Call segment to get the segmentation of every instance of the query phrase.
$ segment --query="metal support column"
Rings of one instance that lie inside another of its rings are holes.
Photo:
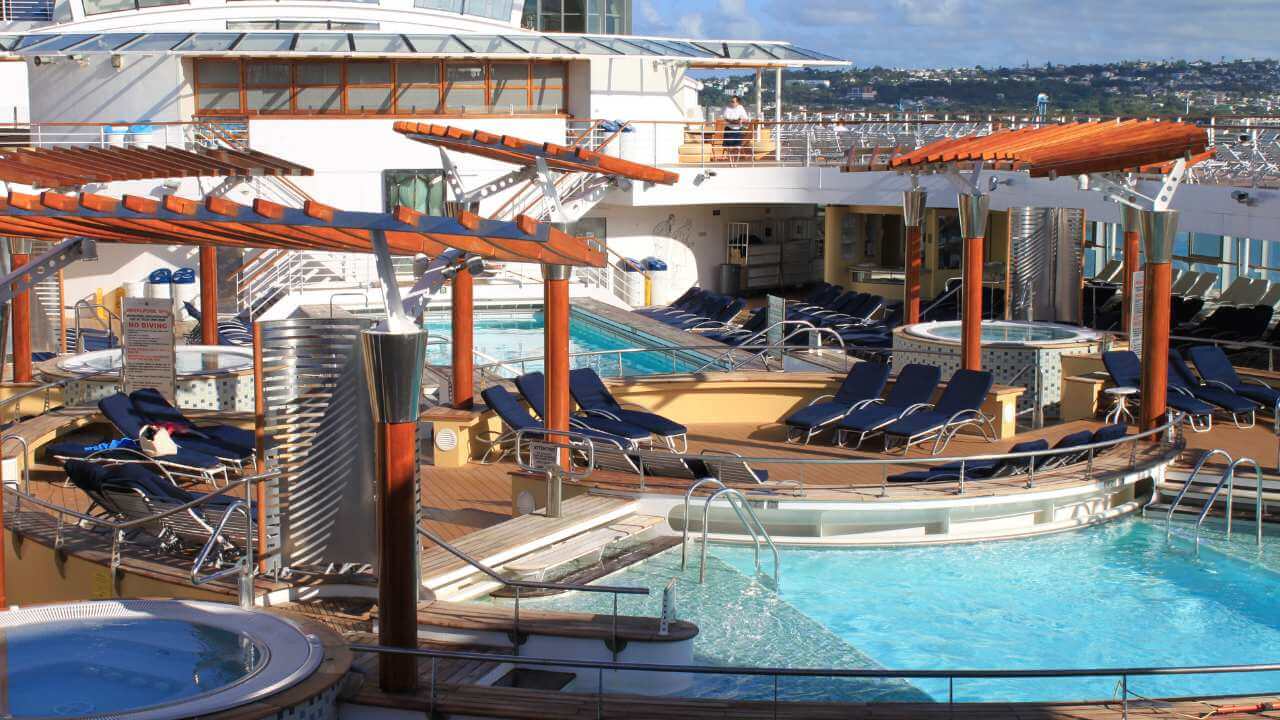
[[[972,192],[958,194],[959,217],[963,242],[962,316],[962,339],[961,343],[962,369],[981,370],[981,331],[983,288],[984,244],[990,197],[982,193]]]
[[[774,121],[773,138],[775,146],[775,162],[781,162],[782,158],[782,148],[783,140],[781,131],[782,111],[783,81],[783,71],[781,66],[775,69],[775,98]]]
[[[905,229],[905,251],[904,310],[903,323],[908,324],[920,323],[921,306],[921,227],[927,199],[927,192],[918,186],[903,193],[903,221]]]
[[[1142,429],[1150,429],[1161,425],[1166,414],[1171,302],[1171,264],[1173,243],[1178,223],[1178,212],[1171,210],[1143,210],[1141,214],[1141,227],[1146,257],[1144,276],[1145,289],[1144,304],[1141,402],[1140,419]]]

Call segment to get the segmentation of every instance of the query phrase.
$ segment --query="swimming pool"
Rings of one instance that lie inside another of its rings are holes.
[[[1280,561],[1280,539],[1268,539],[1260,556],[1247,526],[1228,544],[1219,531],[1209,529],[1199,551],[1179,532],[1167,543],[1163,521],[1130,518],[1074,532],[1032,539],[943,546],[872,549],[782,548],[780,593],[754,581],[751,550],[743,547],[712,546],[707,585],[697,585],[697,559],[681,574],[678,548],[600,581],[612,585],[646,584],[654,595],[622,598],[623,612],[657,615],[662,588],[671,577],[678,577],[678,617],[696,622],[702,630],[693,649],[698,662],[713,665],[919,669],[977,669],[1143,667],[1262,663],[1280,660]],[[1119,678],[956,679],[956,701],[1099,700],[1116,697]],[[947,700],[947,680],[875,681],[783,679],[778,690],[783,698],[861,701]],[[1252,693],[1280,689],[1280,673],[1130,677],[1129,691],[1150,697]],[[692,693],[703,696],[773,697],[771,679],[696,677]],[[536,601],[560,610],[609,611],[610,598],[576,595]]]
[[[475,319],[474,344],[476,350],[497,360],[507,360],[543,356],[543,339],[544,317],[541,311],[499,312],[478,312]],[[665,353],[623,353],[619,373],[619,357],[615,353],[571,358],[572,367],[593,367],[604,377],[692,371],[697,367],[692,361]],[[584,313],[573,311],[570,321],[570,353],[579,353],[640,347],[657,347],[661,344],[638,334],[626,335],[607,326],[591,321]],[[426,328],[433,339],[450,337],[450,323],[447,317],[427,316]],[[433,364],[450,364],[450,350],[446,345],[429,345],[428,360]],[[543,370],[540,360],[511,366],[514,370],[503,373],[508,375]],[[477,357],[478,364],[485,362]]]
[[[1092,331],[1074,326],[1040,322],[998,321],[983,321],[981,327],[981,343],[1008,343],[1022,345],[1033,345],[1047,343],[1092,341],[1099,336]],[[906,329],[907,334],[917,337],[938,340],[960,342],[962,333],[961,323],[957,321],[943,321],[912,325]]]

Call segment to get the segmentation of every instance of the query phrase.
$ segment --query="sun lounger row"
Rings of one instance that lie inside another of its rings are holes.
[[[680,329],[713,328],[726,326],[745,306],[745,300],[692,287],[669,306],[639,309],[634,312]]]
[[[1066,435],[1051,447],[1045,438],[1015,443],[1006,454],[1043,453],[1050,450],[1059,451],[1041,456],[1032,456],[949,462],[922,470],[900,473],[889,477],[887,481],[900,483],[943,482],[959,481],[962,473],[965,480],[989,479],[1027,474],[1033,469],[1037,472],[1054,470],[1087,461],[1091,455],[1087,446],[1117,441],[1127,434],[1126,426],[1120,424],[1110,424],[1095,431],[1083,430]],[[1094,456],[1104,453],[1108,448],[1094,450]]]
[[[1198,377],[1175,349],[1169,352],[1167,406],[1187,415],[1194,431],[1203,432],[1212,429],[1212,420],[1215,410],[1227,412],[1238,427],[1253,427],[1257,410],[1264,405],[1273,409],[1280,395],[1273,390],[1243,383],[1235,372],[1225,354],[1216,346],[1198,346],[1187,351],[1200,372]],[[1137,355],[1130,350],[1104,352],[1103,363],[1116,386],[1141,388],[1141,366]]]
[[[103,415],[123,437],[123,441],[105,441],[87,445],[82,442],[64,441],[49,444],[46,449],[48,456],[60,462],[88,459],[109,463],[155,462],[174,474],[214,482],[225,480],[228,468],[238,469],[252,461],[256,443],[252,431],[228,425],[198,426],[172,405],[155,389],[139,389],[128,395],[116,393],[99,401],[98,406]],[[160,426],[169,431],[178,450],[173,454],[152,458],[141,453],[139,440],[144,427],[149,425]]]
[[[834,429],[836,444],[846,446],[850,437],[856,436],[855,448],[871,436],[884,435],[886,449],[899,442],[904,452],[915,444],[934,440],[933,452],[937,454],[943,450],[958,431],[966,427],[977,427],[988,440],[996,439],[991,420],[980,410],[994,382],[992,374],[984,371],[960,370],[953,374],[936,403],[931,401],[940,381],[940,369],[932,365],[908,364],[900,372],[893,386],[884,398],[879,397],[889,379],[889,365],[880,362],[868,361],[855,364],[835,394],[816,398],[807,406],[789,415],[784,421],[788,428],[788,442],[809,442],[824,430]]]

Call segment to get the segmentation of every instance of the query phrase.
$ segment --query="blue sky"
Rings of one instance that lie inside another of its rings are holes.
[[[1274,38],[1280,26],[1280,3],[1275,0],[1169,0],[1141,2],[1133,0],[633,0],[634,31],[639,34],[727,39],[782,39],[848,59],[860,66],[924,67],[1092,62],[1125,59],[1203,59],[1267,57],[1280,54]]]

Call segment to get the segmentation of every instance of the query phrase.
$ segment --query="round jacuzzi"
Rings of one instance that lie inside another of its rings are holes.
[[[251,349],[229,346],[182,345],[175,347],[175,370],[178,377],[219,374],[252,369],[253,358]],[[61,358],[56,361],[59,369],[78,374],[119,372],[123,361],[121,349],[110,349],[84,353]]]
[[[254,703],[289,689],[311,676],[325,658],[321,639],[278,615],[211,602],[122,600],[85,602],[22,608],[0,613],[0,638],[6,661],[8,717],[27,718],[109,717],[133,720],[162,720],[202,716]]]
[[[1060,343],[1087,342],[1096,341],[1100,335],[1089,329],[1053,323],[1006,321],[984,321],[981,325],[981,345],[1024,345],[1039,346]],[[916,324],[905,327],[906,334],[920,338],[957,343],[961,342],[962,328],[959,320]]]
[[[176,399],[180,407],[194,409],[248,412],[254,410],[253,357],[251,348],[217,345],[179,345],[175,349]],[[70,406],[93,405],[99,400],[119,390],[122,353],[121,349],[109,349],[59,357],[39,363],[36,368],[48,379],[68,379],[64,390],[64,403]]]
[[[1048,415],[1054,415],[1059,408],[1063,378],[1061,357],[1097,353],[1102,349],[1102,335],[1090,329],[1057,323],[995,320],[981,323],[981,366],[992,373],[997,384],[1026,388],[1017,401],[1019,411],[1037,406]],[[941,367],[945,377],[960,367],[962,326],[960,321],[941,321],[902,326],[894,330],[893,343],[895,369],[906,363],[924,363]]]

